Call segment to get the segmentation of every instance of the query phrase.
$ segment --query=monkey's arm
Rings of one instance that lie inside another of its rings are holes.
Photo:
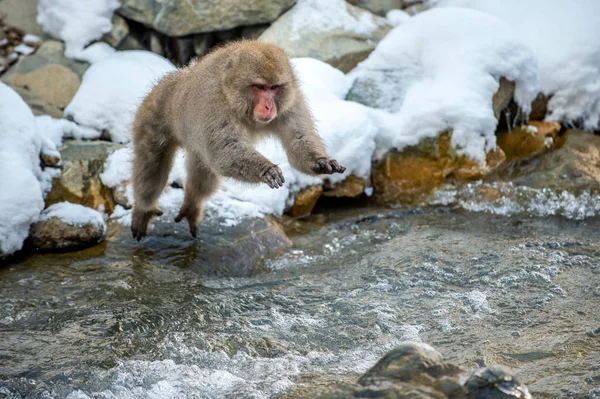
[[[207,145],[209,161],[214,169],[221,175],[242,181],[252,183],[265,183],[272,188],[277,188],[282,187],[285,181],[281,169],[255,150],[249,141],[244,138],[245,136],[244,132],[236,131],[235,128],[229,127],[229,128],[215,135],[209,140]]]
[[[343,173],[346,168],[342,166],[335,160],[329,158],[321,139],[315,130],[311,115],[302,100],[290,113],[279,127],[279,132],[281,140],[291,165],[298,170],[304,173],[312,175],[339,173]]]

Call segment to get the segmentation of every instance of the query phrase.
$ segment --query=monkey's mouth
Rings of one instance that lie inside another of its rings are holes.
[[[273,116],[263,117],[256,116],[255,118],[256,122],[263,124],[266,124],[270,122],[274,119],[275,119],[275,115],[271,115]]]

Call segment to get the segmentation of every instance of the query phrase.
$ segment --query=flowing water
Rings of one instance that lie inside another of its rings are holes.
[[[426,211],[366,209],[331,212],[286,224],[294,247],[249,271],[213,273],[190,267],[199,247],[167,237],[161,250],[153,250],[151,241],[135,243],[126,235],[113,237],[103,245],[76,253],[33,256],[0,269],[0,398],[261,398],[285,396],[299,387],[355,379],[398,343],[407,340],[427,342],[443,354],[445,360],[469,369],[485,364],[509,364],[537,398],[600,398],[600,217],[579,221],[556,217],[503,216],[440,208]]]

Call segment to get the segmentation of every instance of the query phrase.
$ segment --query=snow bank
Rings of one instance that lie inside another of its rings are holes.
[[[116,142],[123,143],[130,141],[130,129],[136,111],[143,98],[156,82],[164,75],[175,70],[174,65],[164,58],[148,51],[140,51],[134,50],[117,52],[107,58],[93,64],[85,73],[81,85],[70,104],[65,108],[65,115],[71,118],[80,125],[88,128],[92,128],[99,132],[106,130],[110,133],[111,139]]]
[[[348,12],[348,6],[345,0],[299,0],[294,7],[294,12],[291,27],[291,33],[290,38],[293,40],[301,40],[303,32],[307,31],[316,32],[327,32],[335,30],[343,30],[349,32],[353,32],[359,35],[367,35],[373,32],[379,28],[382,20],[376,19],[374,15],[367,12],[362,12],[358,18]]]
[[[40,221],[44,221],[54,217],[69,225],[73,226],[82,227],[88,225],[92,225],[101,228],[106,233],[106,225],[102,213],[85,206],[68,202],[61,202],[52,205],[43,211],[39,219]]]
[[[39,133],[34,116],[29,107],[11,88],[0,82],[0,175],[2,179],[0,185],[0,254],[7,255],[21,249],[23,242],[29,233],[29,226],[36,221],[44,206],[44,193],[49,187],[50,173],[42,171],[40,164],[39,155],[43,148],[56,153],[56,148],[52,142]]]
[[[114,12],[120,5],[118,0],[39,0],[37,21],[47,33],[65,42],[65,56],[72,58],[77,58],[86,45],[93,41],[101,38],[103,34],[110,32],[112,28],[112,16]]]
[[[515,100],[526,114],[530,111],[532,101],[538,92],[537,64],[531,51],[498,19],[488,14],[472,10],[452,8],[430,10],[411,18],[392,30],[379,44],[373,53],[350,74],[357,79],[363,76],[378,76],[384,80],[387,74],[393,73],[396,85],[400,90],[394,92],[398,106],[392,113],[380,112],[375,115],[381,131],[376,141],[380,151],[414,145],[428,137],[435,137],[440,131],[453,128],[452,143],[460,152],[477,161],[484,162],[486,152],[495,148],[495,130],[497,122],[492,109],[492,97],[499,87],[499,80],[501,76],[516,83]],[[382,80],[382,89],[393,90]]]
[[[511,27],[517,36],[532,49],[537,59],[540,69],[541,88],[544,93],[552,96],[549,101],[547,119],[553,121],[568,123],[581,123],[587,130],[594,130],[599,127],[600,111],[600,25],[597,20],[600,13],[600,2],[596,0],[561,1],[557,0],[438,0],[432,2],[442,6],[457,6],[473,8],[495,15]]]

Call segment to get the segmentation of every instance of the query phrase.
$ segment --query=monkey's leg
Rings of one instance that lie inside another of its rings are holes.
[[[132,178],[134,193],[134,205],[131,228],[133,236],[138,242],[147,234],[148,224],[153,216],[159,216],[163,213],[157,208],[157,201],[165,186],[172,166],[175,152],[177,148],[176,142],[163,134],[146,129],[146,131],[134,131],[138,136],[134,138],[134,157]]]
[[[201,160],[193,156],[188,152],[188,157],[186,162],[187,172],[187,176],[184,188],[185,195],[184,201],[178,214],[174,222],[180,222],[183,218],[187,219],[191,235],[196,239],[198,226],[202,218],[204,209],[204,202],[215,192],[219,185],[219,177],[207,167],[204,164]]]
[[[257,151],[254,148],[250,143],[243,139],[245,132],[223,131],[218,138],[209,142],[210,166],[221,175],[233,178],[244,182],[253,183],[266,183],[270,187],[275,189],[283,186],[285,181],[281,169]]]
[[[296,169],[307,174],[322,174],[343,173],[346,169],[335,160],[329,158],[326,152],[325,147],[320,137],[315,130],[310,114],[302,102],[278,127],[279,134],[290,164]]]

